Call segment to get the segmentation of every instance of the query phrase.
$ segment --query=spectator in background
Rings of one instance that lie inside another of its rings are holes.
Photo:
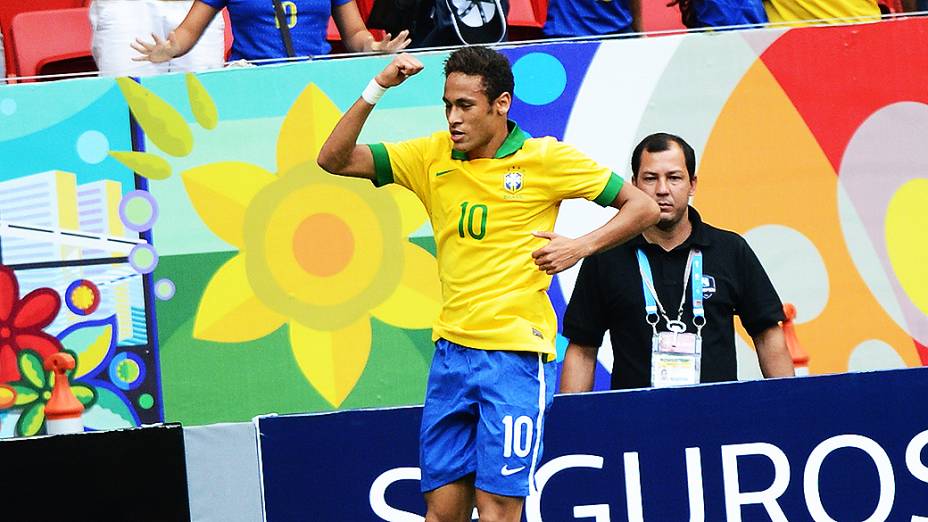
[[[756,25],[768,23],[762,0],[674,0],[669,3],[668,8],[675,5],[679,6],[683,24],[689,28],[719,27],[745,25]]]
[[[193,0],[94,0],[90,6],[89,15],[93,30],[92,53],[101,76],[148,75],[178,71],[193,71],[220,68],[224,62],[224,20],[220,17],[203,27],[203,36],[195,47],[183,56],[157,63],[140,63],[131,59],[138,54],[129,46],[139,34],[163,39],[182,21],[193,4]]]
[[[161,63],[186,54],[198,41],[223,8],[228,8],[234,40],[230,59],[249,61],[286,58],[288,53],[284,45],[275,10],[275,2],[271,0],[195,0],[185,18],[164,40],[153,34],[154,42],[137,41],[131,45],[140,53],[134,60]],[[333,17],[346,48],[354,52],[395,52],[409,45],[408,32],[404,31],[391,39],[388,33],[383,41],[377,41],[367,29],[354,0],[290,0],[280,2],[292,42],[294,56],[326,55],[332,48],[325,39],[329,17]]]
[[[548,8],[548,17],[542,32],[548,37],[590,36],[640,32],[641,9],[639,0],[550,0]]]
[[[430,9],[431,14],[425,21],[427,28],[417,28],[417,33],[423,35],[421,39],[417,36],[414,46],[418,48],[458,45],[489,44],[500,42],[506,38],[507,30],[506,18],[509,11],[509,0],[436,0]]]
[[[3,36],[0,32],[0,85],[4,84],[6,76],[5,65],[5,56],[3,44]]]
[[[733,317],[736,313],[754,342],[760,367],[765,377],[794,376],[793,364],[779,322],[785,319],[781,302],[770,280],[748,243],[740,235],[704,224],[696,210],[689,206],[689,199],[695,195],[697,184],[695,151],[679,136],[660,133],[643,138],[632,153],[632,184],[653,198],[660,206],[660,222],[625,243],[584,259],[563,321],[563,333],[569,340],[561,375],[561,392],[579,392],[592,390],[598,350],[606,330],[610,332],[613,354],[612,389],[655,387],[737,380],[737,363]]]
[[[764,6],[770,22],[799,22],[791,25],[806,25],[801,22],[808,20],[824,20],[830,23],[843,23],[881,20],[881,13],[877,0],[764,0]]]

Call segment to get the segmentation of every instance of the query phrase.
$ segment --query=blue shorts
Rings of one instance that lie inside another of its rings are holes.
[[[427,492],[471,474],[475,474],[475,486],[484,491],[498,495],[525,497],[533,489],[534,474],[542,453],[543,421],[553,399],[555,378],[555,364],[545,364],[543,354],[532,352],[492,351],[467,348],[440,338],[437,343],[428,381],[420,435],[421,490]]]

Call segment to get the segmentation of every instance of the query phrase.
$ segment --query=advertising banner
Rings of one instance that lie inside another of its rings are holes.
[[[796,521],[869,520],[928,520],[928,412],[920,399],[928,390],[928,370],[914,369],[713,385],[671,389],[610,392],[557,396],[545,429],[545,454],[536,474],[537,492],[527,498],[524,518],[527,522],[583,520],[597,521],[752,520]],[[421,409],[405,408],[259,418],[266,512],[269,522],[296,520],[421,521],[425,509],[418,486],[418,427]]]

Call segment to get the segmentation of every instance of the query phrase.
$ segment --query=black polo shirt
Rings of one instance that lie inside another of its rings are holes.
[[[650,376],[652,328],[645,321],[643,288],[635,249],[643,248],[651,267],[655,289],[670,318],[675,319],[683,291],[688,292],[682,319],[690,332],[696,332],[692,319],[691,278],[683,289],[683,275],[691,246],[703,252],[704,302],[707,324],[703,329],[701,383],[737,380],[737,369],[733,317],[737,313],[748,333],[753,336],[785,319],[779,297],[755,254],[744,239],[736,233],[719,229],[703,223],[697,211],[689,207],[692,233],[683,243],[669,252],[657,245],[649,243],[640,235],[617,247],[590,257],[583,261],[565,316],[563,334],[574,343],[599,348],[606,330],[610,331],[614,359],[612,389],[650,387]],[[661,318],[659,325],[666,329],[666,322]]]

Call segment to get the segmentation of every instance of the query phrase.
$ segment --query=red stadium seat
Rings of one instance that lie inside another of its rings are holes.
[[[5,42],[11,39],[10,28],[13,17],[22,12],[81,7],[89,4],[90,0],[0,0],[0,32],[2,32]],[[8,75],[12,75],[14,71],[13,55],[7,46],[6,53],[6,68]]]
[[[43,68],[52,64],[83,59],[81,70],[96,70],[85,65],[91,56],[91,48],[92,32],[86,7],[75,8],[21,13],[15,16],[12,21],[9,43],[14,60],[14,72],[19,76],[35,76],[43,73]]]
[[[333,44],[332,53],[345,52],[344,46],[341,42],[341,36],[334,21],[334,18],[330,17],[328,21],[326,36],[326,40]],[[373,6],[374,0],[356,0],[357,5],[362,19],[366,25],[368,19]],[[384,31],[377,29],[368,29],[376,40],[381,40],[384,36]]]
[[[362,19],[366,25],[368,19],[374,3],[374,0],[357,0],[355,1]],[[333,18],[331,16],[328,22],[326,39],[330,42],[339,42],[341,38]],[[383,38],[383,32],[379,30],[370,30],[373,36],[378,39]]]
[[[537,19],[541,21],[542,24],[544,24],[547,18],[548,0],[532,0],[533,8]]]
[[[547,1],[541,2],[537,0],[510,0],[510,9],[507,17],[507,21],[510,26],[519,27],[542,28],[545,22],[547,7]],[[539,13],[539,7],[535,4],[543,4],[544,13]]]
[[[641,29],[643,32],[660,31],[675,31],[673,30],[685,31],[686,29],[682,22],[680,10],[677,6],[666,7],[667,1],[646,1],[641,3]]]
[[[546,21],[547,16],[548,0],[510,0],[510,9],[507,17],[507,21],[509,28],[509,41],[531,40],[543,38],[542,29]]]
[[[335,42],[341,40],[341,38],[336,25],[333,18],[331,16],[328,21],[326,39],[330,42]]]
[[[904,12],[904,8],[901,0],[879,0],[879,4],[881,8],[881,11],[892,13],[900,13]]]
[[[228,61],[231,50],[234,40],[231,24],[230,16],[227,9],[223,8],[222,13],[224,20],[224,60]]]
[[[356,0],[356,3],[359,9],[362,18],[366,23],[374,4],[374,0]]]

